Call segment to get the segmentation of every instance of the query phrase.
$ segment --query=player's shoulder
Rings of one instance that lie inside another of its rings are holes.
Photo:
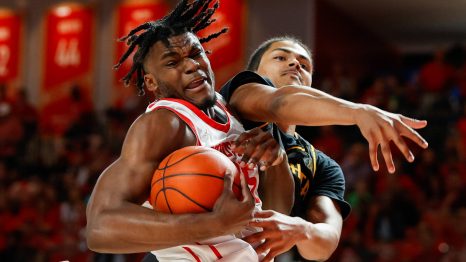
[[[263,77],[255,72],[245,70],[247,71],[244,71],[240,72],[231,78],[224,86],[224,87],[241,85],[246,83],[253,82],[258,82],[264,84],[272,84]]]
[[[339,164],[332,158],[323,152],[317,149],[315,149],[316,164],[318,168],[327,170],[327,172],[332,171],[338,175],[344,176],[343,175],[343,173]]]
[[[122,154],[134,152],[142,152],[141,154],[148,156],[156,156],[167,153],[182,147],[196,144],[196,137],[185,123],[172,112],[164,109],[158,110],[142,114],[134,121],[128,131],[123,145]]]
[[[149,137],[155,136],[159,136],[163,134],[169,135],[173,135],[180,131],[185,129],[186,125],[175,113],[169,110],[165,109],[159,109],[153,111],[147,112],[140,115],[133,123],[129,130]]]
[[[229,102],[231,98],[237,89],[245,85],[255,83],[264,85],[273,86],[270,80],[267,79],[252,71],[242,71],[233,77],[222,86],[219,92],[224,97],[227,102]]]

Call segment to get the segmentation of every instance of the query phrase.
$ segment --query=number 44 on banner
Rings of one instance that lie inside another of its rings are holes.
[[[78,40],[76,39],[60,39],[57,46],[56,52],[54,57],[55,61],[56,64],[62,67],[73,66],[78,66],[80,63],[80,54],[78,46]],[[0,50],[0,57],[1,55],[1,48]]]

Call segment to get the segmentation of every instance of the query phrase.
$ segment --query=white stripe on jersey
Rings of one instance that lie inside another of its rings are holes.
[[[227,115],[227,121],[225,124],[219,123],[210,118],[202,111],[190,103],[186,101],[178,99],[162,99],[150,104],[145,113],[160,109],[166,109],[172,111],[190,127],[197,139],[197,145],[199,145],[213,148],[221,152],[230,158],[247,180],[248,185],[256,201],[256,209],[261,210],[261,202],[258,196],[257,190],[259,178],[257,166],[250,170],[248,167],[240,168],[239,165],[242,157],[234,153],[231,149],[232,142],[245,130],[238,120],[233,117],[219,101],[215,106]],[[152,252],[160,262],[176,260],[187,261],[216,261],[220,259],[222,261],[258,261],[258,257],[255,251],[249,244],[233,235],[226,235],[217,237],[189,245],[177,246]],[[256,228],[250,228],[237,234],[240,238],[258,231]],[[145,206],[150,207],[150,203],[146,202]]]

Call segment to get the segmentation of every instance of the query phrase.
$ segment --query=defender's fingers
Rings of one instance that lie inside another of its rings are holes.
[[[260,246],[255,248],[256,252],[256,253],[261,254],[259,253],[264,253],[268,251],[268,253],[266,257],[265,256],[263,261],[269,261],[281,253],[280,250],[283,250],[283,246],[282,245],[283,243],[277,239],[271,239],[266,241],[267,244],[265,244],[265,243]]]
[[[268,139],[265,141],[257,146],[251,158],[252,159],[256,160],[254,164],[259,164],[262,171],[262,167],[266,167],[277,158],[277,154],[278,146],[274,140]]]
[[[263,150],[263,145],[265,141],[269,140],[268,136],[270,135],[266,134],[268,133],[262,132],[253,137],[249,139],[248,138],[249,142],[248,145],[244,146],[244,153],[243,155],[242,162],[252,164],[251,169],[256,164],[259,159],[258,159],[257,155],[261,155]]]
[[[286,153],[284,149],[282,149],[277,143],[276,148],[277,151],[276,156],[273,157],[275,158],[271,164],[271,166],[274,166],[279,164],[283,162],[286,156]]]
[[[378,151],[378,144],[376,144],[372,138],[371,138],[369,142],[369,154],[372,167],[374,171],[378,171],[379,170],[378,155],[377,157]]]
[[[259,227],[264,228],[272,226],[272,223],[274,223],[266,218],[259,218],[261,219],[254,218],[254,219],[250,221],[248,225],[254,227]]]
[[[262,231],[250,235],[243,238],[243,240],[251,244],[256,243],[260,243],[265,237],[264,238],[263,233]]]
[[[413,118],[407,117],[403,115],[400,115],[400,120],[405,124],[410,127],[415,129],[419,129],[423,128],[427,126],[427,121],[425,120],[418,120]]]
[[[244,142],[252,137],[256,136],[261,130],[259,128],[255,128],[248,131],[242,133],[233,143],[232,147],[234,148],[239,146],[242,144],[244,144]]]
[[[411,140],[424,149],[428,147],[428,143],[418,132],[414,130],[403,122],[402,121],[401,125],[402,130],[399,133],[403,136]]]
[[[265,253],[266,251],[271,249],[273,246],[273,245],[272,241],[270,241],[266,239],[266,241],[265,242],[260,244],[260,245],[254,248],[257,254]],[[264,261],[263,259],[262,261]]]
[[[384,157],[387,168],[390,173],[394,173],[395,171],[395,167],[392,156],[389,144],[388,143],[384,143],[382,144],[381,145],[381,149],[383,157]]]
[[[270,210],[264,210],[260,211],[257,211],[254,213],[254,217],[257,218],[266,218],[270,217],[274,215],[274,211]]]
[[[233,184],[233,176],[230,172],[226,171],[224,175],[224,191],[231,193],[233,192],[232,188]]]
[[[397,146],[400,151],[404,156],[407,160],[409,162],[413,162],[414,160],[414,156],[413,154],[403,139],[400,135],[396,134],[396,132],[393,132],[392,135],[392,139],[391,139],[396,146]]]
[[[247,202],[252,200],[250,199],[253,199],[251,192],[249,189],[249,187],[243,174],[239,174],[240,178],[241,187],[243,199],[242,202]]]
[[[269,251],[269,253],[260,261],[263,262],[268,262],[273,261],[274,258],[278,255],[280,254],[273,248]]]

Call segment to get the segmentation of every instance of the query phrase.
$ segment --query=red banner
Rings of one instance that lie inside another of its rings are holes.
[[[216,87],[219,88],[228,80],[237,73],[241,71],[244,67],[245,25],[246,9],[246,5],[244,0],[220,1],[220,6],[213,16],[216,21],[198,34],[200,38],[206,37],[211,34],[219,31],[225,27],[229,28],[228,32],[219,36],[204,44],[205,49],[213,52],[209,56],[214,73],[215,71],[216,83]]]
[[[7,10],[0,10],[0,83],[4,84],[15,80],[18,78],[18,74],[20,61],[20,49],[21,19],[19,15],[11,11]]]
[[[77,4],[68,4],[64,5],[60,5],[50,10],[46,15],[45,43],[44,47],[45,51],[45,57],[43,82],[41,92],[42,122],[43,131],[48,133],[61,134],[78,118],[80,114],[92,108],[90,92],[91,86],[91,70],[93,35],[93,10],[88,7]]]
[[[164,1],[159,0],[145,1],[126,1],[119,6],[117,12],[117,31],[116,29],[117,38],[127,35],[130,31],[139,25],[149,21],[157,20],[167,14],[169,7]],[[133,54],[120,66],[120,67],[115,73],[115,88],[113,94],[113,103],[117,106],[122,106],[123,104],[128,98],[137,94],[135,87],[125,87],[121,80],[131,67]],[[125,42],[118,42],[116,48],[116,52],[115,65],[118,60],[124,53],[128,47]]]

